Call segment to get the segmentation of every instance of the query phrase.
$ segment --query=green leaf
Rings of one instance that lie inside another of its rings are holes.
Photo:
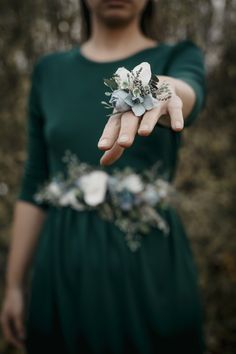
[[[118,87],[117,83],[116,83],[115,79],[111,78],[112,79],[104,79],[104,84],[109,87],[113,90],[117,89]]]
[[[102,104],[110,107],[111,105],[104,101],[101,101],[101,105]]]
[[[159,82],[159,79],[157,75],[155,74],[154,73],[151,77],[151,80],[155,82],[155,83]]]

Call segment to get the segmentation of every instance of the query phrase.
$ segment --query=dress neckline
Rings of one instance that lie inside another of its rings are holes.
[[[158,50],[164,46],[166,44],[162,42],[160,42],[154,46],[145,48],[138,51],[130,55],[119,59],[107,61],[97,61],[89,58],[82,54],[81,50],[80,45],[75,46],[75,50],[79,59],[85,63],[92,65],[101,66],[118,64],[127,62],[130,60],[140,57],[144,54],[150,52]]]

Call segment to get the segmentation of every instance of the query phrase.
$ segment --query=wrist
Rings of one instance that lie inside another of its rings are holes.
[[[25,282],[23,278],[24,277],[17,279],[6,278],[5,285],[5,290],[7,291],[22,290],[24,288]]]
[[[15,294],[20,294],[24,293],[24,288],[22,287],[17,286],[11,287],[6,286],[4,290],[4,297],[7,298],[10,296],[15,296]]]

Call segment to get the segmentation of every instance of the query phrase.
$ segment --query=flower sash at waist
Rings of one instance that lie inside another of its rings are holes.
[[[67,149],[62,161],[66,163],[66,175],[59,173],[42,184],[33,198],[39,203],[44,202],[60,207],[69,206],[79,211],[86,210],[97,210],[102,218],[112,222],[124,232],[127,244],[131,251],[136,251],[141,245],[141,240],[143,236],[149,232],[151,227],[158,227],[163,233],[163,235],[168,235],[170,230],[169,225],[157,210],[157,206],[164,210],[170,203],[174,203],[178,194],[173,185],[157,173],[158,165],[158,161],[150,168],[139,173],[136,172],[129,166],[122,169],[115,168],[111,173],[107,173],[103,167],[95,167],[87,163],[80,161],[77,155],[73,154]]]

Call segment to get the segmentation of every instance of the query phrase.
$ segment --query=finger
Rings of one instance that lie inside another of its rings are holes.
[[[182,110],[183,105],[182,101],[179,96],[175,95],[168,101],[167,107],[171,120],[171,127],[176,130],[182,130],[184,126],[184,122]]]
[[[9,316],[4,316],[1,321],[2,325],[3,333],[6,340],[16,346],[22,348],[23,346],[23,345],[20,340],[17,340],[17,339],[14,332],[13,325],[14,320]]]
[[[23,333],[23,328],[22,319],[20,315],[15,315],[13,319],[13,324],[12,322],[13,327],[13,331],[14,343],[15,345],[21,348],[23,348],[24,345],[23,342],[24,339],[22,335]]]
[[[117,139],[120,129],[120,122],[121,112],[119,115],[118,113],[116,114],[111,116],[105,126],[102,134],[99,140],[98,144],[98,148],[99,148],[102,150],[106,150],[111,148]]]
[[[113,163],[122,155],[125,148],[120,146],[118,143],[115,143],[111,149],[106,151],[103,155],[101,159],[100,160],[100,164],[103,165],[109,165]]]
[[[144,114],[139,126],[138,133],[139,135],[146,136],[150,134],[153,130],[156,124],[162,113],[162,109],[161,104],[159,106],[148,111]]]
[[[121,117],[121,125],[117,143],[123,147],[127,147],[131,146],[134,140],[140,121],[140,117],[135,116],[133,112],[132,111],[128,111],[124,113],[123,113]]]
[[[10,325],[10,317],[5,315],[2,315],[1,318],[1,325],[4,336],[6,340],[10,341],[12,336]]]
[[[18,337],[21,339],[23,339],[25,336],[25,329],[23,324],[23,320],[21,316],[17,316],[15,320],[15,325]]]

